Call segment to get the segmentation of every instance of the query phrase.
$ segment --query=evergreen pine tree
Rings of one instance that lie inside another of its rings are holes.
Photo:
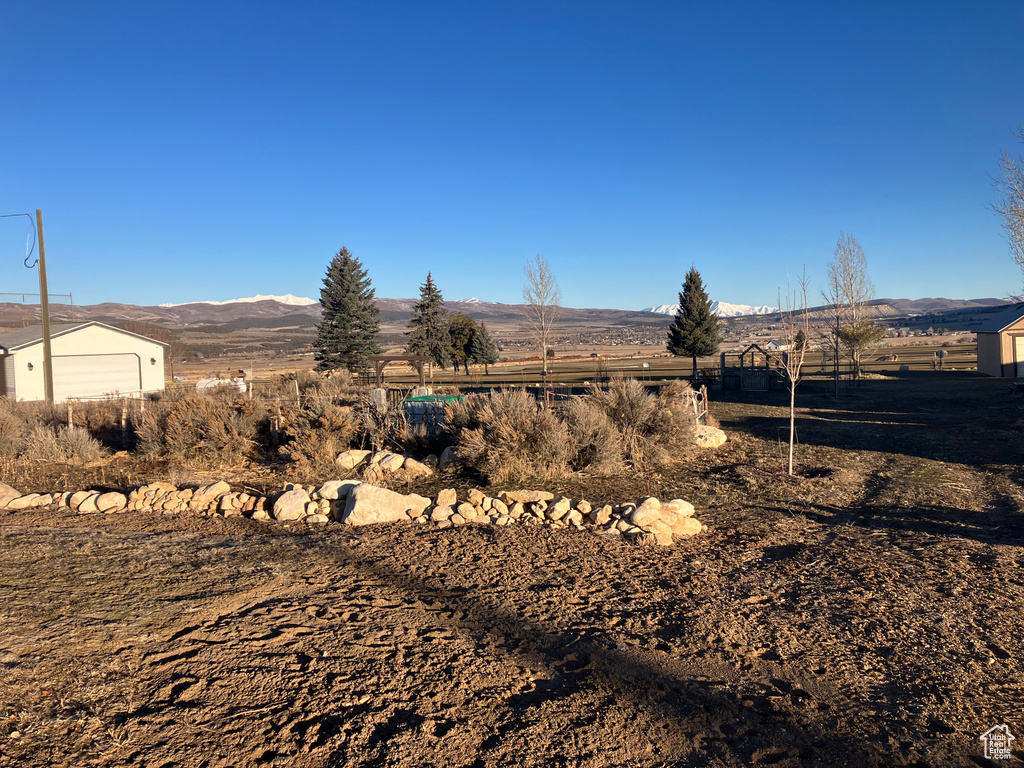
[[[462,364],[468,376],[468,365],[472,360],[472,344],[478,332],[478,326],[473,319],[462,313],[451,313],[449,320],[449,328],[453,354],[453,364],[457,375],[458,366]]]
[[[487,329],[485,324],[482,320],[479,325],[478,331],[474,337],[471,348],[471,358],[474,362],[485,366],[485,374],[489,375],[489,365],[497,362],[499,358],[499,351],[495,341]]]
[[[694,375],[697,371],[697,358],[714,355],[718,350],[720,339],[718,317],[711,312],[712,303],[704,288],[700,274],[692,265],[686,276],[682,291],[679,295],[680,308],[668,333],[668,351],[677,356],[688,356],[692,358]]]
[[[428,357],[432,363],[445,368],[453,357],[453,353],[449,329],[449,321],[442,294],[429,273],[427,279],[420,289],[420,299],[413,308],[413,315],[409,324],[411,329],[407,353]]]
[[[317,327],[317,336],[313,344],[317,370],[324,371],[345,368],[353,372],[365,369],[368,364],[367,356],[380,354],[379,333],[379,310],[373,301],[375,292],[367,275],[360,262],[343,246],[331,261],[324,278],[320,298],[322,321]]]

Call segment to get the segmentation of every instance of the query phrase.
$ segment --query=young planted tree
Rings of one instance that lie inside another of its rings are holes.
[[[686,276],[682,292],[679,293],[679,307],[673,325],[669,328],[667,345],[668,351],[674,355],[693,358],[693,376],[697,375],[697,358],[715,355],[718,351],[721,337],[718,318],[711,310],[712,303],[705,290],[699,273],[692,265]]]
[[[462,313],[452,313],[449,317],[449,331],[452,348],[452,361],[456,375],[460,364],[464,367],[465,372],[468,376],[468,363],[473,361],[472,352],[472,346],[480,328],[473,319]]]
[[[343,246],[331,261],[323,281],[320,297],[322,320],[317,327],[317,336],[313,344],[317,370],[324,371],[344,368],[354,372],[367,368],[368,356],[380,354],[380,336],[379,311],[374,302],[375,292],[367,275],[360,262]]]
[[[841,232],[834,253],[833,259],[828,266],[828,287],[823,296],[834,310],[834,321],[831,329],[836,355],[836,386],[838,395],[838,361],[840,344],[846,348],[853,363],[854,377],[858,378],[861,371],[861,360],[864,350],[883,339],[885,329],[876,325],[868,318],[867,308],[869,303],[874,297],[874,287],[868,275],[866,260],[863,250],[856,238]]]
[[[996,185],[1003,198],[991,207],[1003,218],[1003,226],[1006,231],[1012,257],[1024,273],[1024,158],[1012,155],[1005,150],[999,164],[1002,175],[996,181]],[[1024,124],[1012,132],[1020,141],[1024,143]]]
[[[498,348],[494,338],[490,335],[485,323],[481,321],[478,328],[478,332],[474,335],[471,347],[471,357],[474,363],[485,365],[485,375],[489,375],[489,365],[498,362],[500,356]]]
[[[783,356],[783,367],[790,396],[789,417],[789,440],[788,475],[793,476],[795,433],[795,396],[806,354],[809,324],[807,293],[808,280],[804,269],[795,291],[791,290],[787,279],[787,296],[784,304],[780,296],[779,301],[785,340],[788,349]]]
[[[408,324],[411,329],[407,353],[428,357],[432,363],[444,368],[450,362],[453,356],[449,326],[449,319],[441,291],[432,280],[432,276],[429,272],[426,281],[421,285],[419,301],[414,305],[412,318]]]
[[[546,375],[548,371],[548,351],[555,339],[554,326],[561,314],[561,293],[547,260],[539,253],[533,260],[529,260],[524,270],[526,281],[523,289],[524,313],[528,327],[541,351],[543,370]]]

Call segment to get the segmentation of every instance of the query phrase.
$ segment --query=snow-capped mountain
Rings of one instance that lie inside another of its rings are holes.
[[[735,317],[749,315],[764,315],[776,313],[779,309],[769,306],[757,306],[738,304],[732,304],[727,302],[713,301],[711,307],[711,311],[720,317]],[[642,311],[674,316],[679,311],[679,304],[665,304],[643,309]]]
[[[465,298],[461,300],[457,303],[470,304],[482,304],[487,303],[475,297]]]
[[[244,303],[251,303],[263,301],[275,301],[282,304],[294,306],[311,306],[319,303],[320,301],[304,297],[297,297],[291,294],[287,294],[282,296],[274,295],[257,295],[252,297],[221,301],[200,301],[175,304],[170,303],[160,304],[159,307],[170,307],[183,306],[186,304],[206,304],[220,306],[231,304]]]

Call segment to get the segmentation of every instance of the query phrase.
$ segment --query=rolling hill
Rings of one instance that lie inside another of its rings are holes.
[[[320,305],[302,297],[257,297],[223,302],[198,302],[176,305],[143,306],[117,303],[76,306],[51,303],[51,320],[55,322],[95,320],[110,323],[138,322],[190,334],[223,334],[246,331],[281,331],[300,336],[312,335],[320,318]],[[937,324],[980,322],[1008,303],[1006,299],[899,298],[876,300],[870,303],[871,314],[878,319],[902,324],[924,322]],[[565,307],[559,322],[559,331],[564,334],[616,331],[633,327],[667,326],[671,321],[671,314],[651,310],[631,311],[614,309]],[[472,299],[445,302],[449,312],[461,312],[507,336],[517,334],[523,326],[523,305],[488,302]],[[404,334],[416,299],[411,299],[377,298],[383,333]],[[0,302],[0,327],[14,328],[39,322],[39,305]],[[753,309],[753,313],[735,316],[722,314],[732,321],[746,324],[768,322],[774,313],[773,308],[723,304],[718,305],[725,313],[739,307]],[[817,319],[830,315],[828,307],[815,307],[810,310]]]

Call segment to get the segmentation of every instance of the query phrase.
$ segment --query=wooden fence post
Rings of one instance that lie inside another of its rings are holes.
[[[272,421],[272,441],[274,446],[277,447],[279,443],[279,432],[281,420],[281,415],[280,396],[275,396],[275,415]]]

